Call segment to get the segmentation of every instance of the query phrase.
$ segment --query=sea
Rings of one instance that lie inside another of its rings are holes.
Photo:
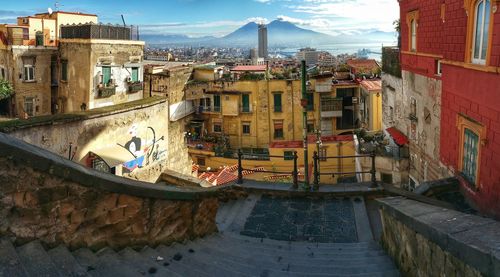
[[[382,43],[383,42],[354,43],[332,44],[315,46],[314,48],[320,51],[325,51],[335,56],[342,54],[359,54],[361,57],[366,58],[374,59],[381,62],[382,54],[382,46],[391,46],[396,45],[396,42],[387,41]],[[285,57],[294,56],[299,50],[299,48],[281,48],[277,49],[271,49],[269,53],[273,56],[276,55],[287,56]]]

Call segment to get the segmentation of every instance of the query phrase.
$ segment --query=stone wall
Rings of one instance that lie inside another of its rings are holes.
[[[64,244],[72,248],[87,247],[98,249],[108,246],[115,248],[150,245],[166,244],[206,235],[217,231],[215,220],[218,204],[217,197],[221,188],[203,189],[194,187],[188,188],[177,188],[169,186],[164,182],[153,185],[122,178],[92,170],[64,159],[45,150],[0,133],[0,218],[0,235],[13,237],[20,243],[37,239],[48,245]]]
[[[383,228],[382,243],[387,252],[395,261],[404,276],[500,276],[500,232],[500,223],[494,220],[467,214],[399,197],[377,200],[381,205],[381,213]]]

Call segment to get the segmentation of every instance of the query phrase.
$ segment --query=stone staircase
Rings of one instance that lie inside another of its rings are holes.
[[[101,250],[96,253],[85,247],[72,252],[63,246],[52,249],[45,249],[40,242],[36,241],[17,247],[5,238],[0,241],[0,276],[211,276],[368,276],[400,276],[392,261],[373,239],[364,239],[356,243],[316,243],[304,241],[290,242],[244,236],[239,233],[245,228],[245,223],[260,196],[251,194],[247,199],[229,202],[221,205],[217,218],[220,233],[182,244],[174,244],[170,246],[161,245],[155,248],[148,247],[138,250],[127,248],[117,251],[107,248]],[[365,221],[369,221],[364,212]]]

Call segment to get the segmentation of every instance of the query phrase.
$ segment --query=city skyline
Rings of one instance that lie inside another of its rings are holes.
[[[279,19],[293,23],[300,27],[335,36],[345,34],[362,34],[368,31],[380,31],[389,32],[394,30],[392,23],[398,16],[398,1],[388,0],[368,1],[352,0],[251,0],[238,1],[220,0],[216,1],[200,0],[174,0],[166,2],[156,1],[148,1],[146,5],[138,2],[99,1],[93,0],[75,3],[70,1],[28,0],[21,3],[13,2],[2,3],[0,11],[0,22],[14,23],[18,16],[24,16],[36,13],[46,12],[49,7],[54,10],[71,11],[98,14],[101,23],[122,24],[120,15],[123,14],[127,24],[140,25],[143,34],[182,34],[195,37],[204,36],[223,36],[228,34],[245,24],[250,22],[267,23],[275,19]],[[384,16],[378,16],[383,12]]]

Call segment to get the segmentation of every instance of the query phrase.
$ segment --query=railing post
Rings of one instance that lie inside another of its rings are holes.
[[[298,189],[298,158],[297,151],[294,151],[294,155],[293,160],[294,158],[293,170],[293,174],[292,172],[293,178],[293,189]]]
[[[313,190],[316,191],[319,189],[319,173],[318,162],[319,158],[318,153],[316,150],[313,155],[314,167],[314,179]]]
[[[243,184],[243,176],[242,159],[242,153],[240,148],[238,151],[238,175],[237,184]]]
[[[372,160],[371,167],[371,187],[377,187],[376,175],[375,162],[375,152],[372,152],[370,156],[371,156],[371,162]]]

